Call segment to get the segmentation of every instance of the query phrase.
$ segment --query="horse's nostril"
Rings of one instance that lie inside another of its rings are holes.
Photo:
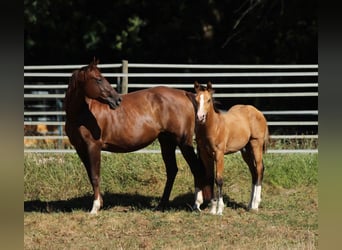
[[[116,102],[117,105],[120,105],[122,100],[121,97],[119,97]]]

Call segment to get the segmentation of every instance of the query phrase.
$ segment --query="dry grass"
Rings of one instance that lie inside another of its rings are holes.
[[[211,216],[206,209],[200,213],[191,212],[187,204],[191,203],[193,198],[193,180],[189,169],[182,158],[178,156],[179,170],[171,197],[170,209],[164,212],[152,211],[161,195],[165,179],[165,171],[159,155],[124,154],[120,155],[107,155],[103,157],[102,185],[105,206],[96,217],[88,213],[92,202],[90,186],[83,167],[75,155],[30,155],[25,155],[24,198],[25,203],[24,224],[24,249],[316,249],[318,244],[318,220],[317,155],[268,155],[265,160],[266,168],[261,207],[258,213],[247,212],[244,208],[249,199],[250,185],[250,175],[246,167],[238,154],[226,158],[225,180],[224,189],[226,206],[223,216]]]

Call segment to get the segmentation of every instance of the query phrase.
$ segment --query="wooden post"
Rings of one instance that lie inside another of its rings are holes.
[[[122,79],[120,86],[120,93],[125,94],[129,93],[128,92],[128,76],[123,76]],[[124,74],[128,74],[128,61],[126,60],[122,60],[122,73]]]

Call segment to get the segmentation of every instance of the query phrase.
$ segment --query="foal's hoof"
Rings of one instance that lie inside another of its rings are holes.
[[[98,215],[98,210],[92,210],[88,213],[91,215]]]
[[[198,213],[202,212],[201,211],[200,207],[199,207],[195,205],[191,207],[189,204],[188,207],[190,207],[192,212]]]
[[[258,211],[258,208],[252,208],[248,209],[249,212],[254,213],[258,213],[259,209]]]

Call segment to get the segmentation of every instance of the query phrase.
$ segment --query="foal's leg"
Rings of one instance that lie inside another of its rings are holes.
[[[264,168],[262,160],[262,153],[263,155],[262,144],[257,140],[252,140],[246,145],[245,150],[242,151],[242,155],[245,161],[248,165],[252,176],[252,185],[251,198],[248,207],[248,209],[257,210],[261,201],[261,188],[263,177]]]
[[[161,147],[161,151],[164,163],[165,163],[167,175],[167,179],[162,197],[160,202],[158,205],[157,209],[164,209],[164,207],[168,204],[170,195],[176,175],[177,175],[178,169],[176,161],[176,157],[175,152],[177,143],[176,145],[174,138],[173,138],[164,134],[161,134],[158,138]]]
[[[76,149],[78,154],[82,161],[85,167],[90,181],[93,189],[94,195],[93,208],[92,206],[91,214],[95,214],[99,211],[103,204],[103,202],[100,191],[100,170],[101,152],[99,148],[94,144],[87,147],[86,146]]]
[[[264,167],[262,158],[263,156],[263,140],[254,140],[256,141],[251,141],[251,143],[253,150],[254,157],[256,168],[256,181],[254,187],[254,195],[251,206],[251,209],[258,210],[259,205],[261,201],[261,194],[262,184],[264,172]]]
[[[224,159],[224,154],[222,151],[218,151],[215,153],[216,169],[216,179],[215,177],[216,184],[218,188],[218,200],[216,201],[217,203],[217,211],[214,210],[216,210],[216,206],[213,204],[216,202],[212,202],[212,205],[214,205],[211,210],[210,212],[213,214],[222,215],[224,208],[223,195],[222,191],[223,181]]]

